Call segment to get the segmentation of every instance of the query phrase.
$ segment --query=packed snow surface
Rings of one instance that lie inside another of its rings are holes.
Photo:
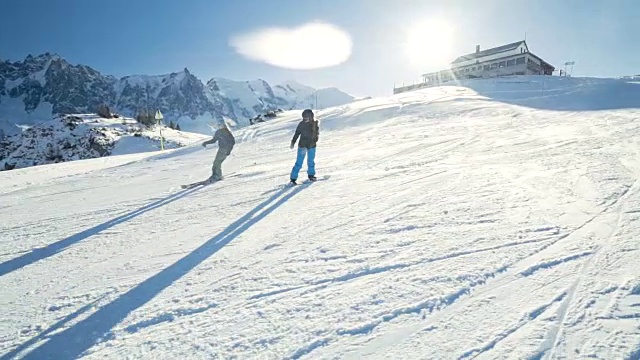
[[[238,144],[222,167],[227,179],[206,187],[181,190],[180,185],[208,178],[215,151],[196,144],[180,149],[43,166],[0,173],[0,356],[4,359],[140,358],[337,359],[639,359],[640,349],[640,85],[621,80],[521,77],[497,80],[472,81],[362,101],[318,112],[321,131],[317,152],[318,183],[285,187],[295,154],[288,146],[300,114],[292,111],[275,120],[235,132]]]

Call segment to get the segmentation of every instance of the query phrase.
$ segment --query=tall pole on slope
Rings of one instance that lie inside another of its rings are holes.
[[[161,148],[162,152],[164,149],[164,145],[162,133],[162,124],[163,116],[159,109],[158,109],[156,113],[155,118],[159,127],[160,136]]]

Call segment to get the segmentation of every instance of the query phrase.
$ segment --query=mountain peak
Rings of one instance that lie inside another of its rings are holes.
[[[286,80],[280,83],[280,85],[302,85],[301,83],[295,80],[291,79],[287,80]]]
[[[35,56],[31,54],[29,54],[25,57],[24,61],[25,63],[32,62],[39,62],[53,60],[63,60],[62,57],[55,53],[45,52],[46,53],[39,54]]]
[[[297,88],[298,89],[304,88],[305,89],[313,89],[313,88],[307,85],[302,84],[299,82],[295,80],[287,80],[279,84],[280,86],[287,87],[291,87],[295,89]]]

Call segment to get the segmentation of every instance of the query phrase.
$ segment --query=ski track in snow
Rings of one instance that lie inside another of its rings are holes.
[[[223,166],[225,181],[181,191],[180,185],[207,178],[215,152],[195,147],[153,156],[100,159],[0,173],[0,288],[4,291],[0,301],[6,320],[0,332],[0,359],[80,358],[242,358],[297,359],[301,358],[488,359],[640,358],[640,275],[636,272],[640,232],[640,131],[638,107],[597,105],[594,100],[613,103],[626,96],[608,95],[617,86],[629,90],[625,84],[589,79],[555,79],[546,85],[547,95],[539,96],[539,77],[524,77],[522,81],[470,82],[472,88],[444,86],[318,111],[322,131],[317,155],[318,176],[331,175],[325,182],[285,187],[295,154],[287,148],[299,115],[296,111],[236,133],[239,143]]]
[[[577,272],[577,277],[569,288],[549,303],[542,306],[527,314],[512,327],[503,330],[492,340],[477,348],[468,349],[457,358],[462,359],[470,357],[476,357],[495,348],[497,344],[543,314],[555,303],[561,303],[557,321],[557,328],[549,333],[548,337],[552,344],[551,348],[541,351],[531,358],[550,359],[559,358],[555,352],[560,345],[563,326],[577,289],[591,262],[598,254],[612,239],[620,223],[620,215],[629,212],[623,210],[623,205],[617,203],[622,203],[627,196],[628,191],[636,186],[637,180],[633,185],[628,187],[598,214],[571,232],[553,242],[549,246],[555,245],[564,239],[571,237],[576,232],[591,224],[604,214],[615,208],[619,208],[614,212],[618,214],[614,229],[610,231],[611,235],[599,243],[595,251],[589,251],[560,258],[546,261],[541,261],[519,272],[520,276],[528,277],[539,271],[547,269],[586,257],[586,261],[582,264]],[[474,297],[462,301],[471,302],[481,295],[513,283],[517,279],[506,280],[505,276],[511,276],[511,271],[506,271],[502,277],[498,276],[493,284],[484,285],[484,289]],[[628,316],[618,316],[618,318],[640,318],[640,314],[632,314]],[[434,329],[436,325],[421,325],[428,332]],[[404,336],[394,335],[397,340]],[[405,329],[404,337],[410,334]],[[636,355],[632,354],[628,357],[632,359]],[[413,328],[414,333],[419,329]],[[511,268],[518,264],[511,264]],[[444,312],[437,315],[442,316]],[[532,256],[539,253],[535,252]]]

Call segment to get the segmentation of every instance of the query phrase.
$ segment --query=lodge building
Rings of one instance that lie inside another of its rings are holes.
[[[479,45],[476,46],[476,52],[458,57],[451,64],[451,68],[446,70],[424,74],[422,76],[424,85],[435,85],[456,79],[487,78],[514,75],[552,75],[555,68],[538,56],[529,51],[528,44],[524,40],[481,51]]]

